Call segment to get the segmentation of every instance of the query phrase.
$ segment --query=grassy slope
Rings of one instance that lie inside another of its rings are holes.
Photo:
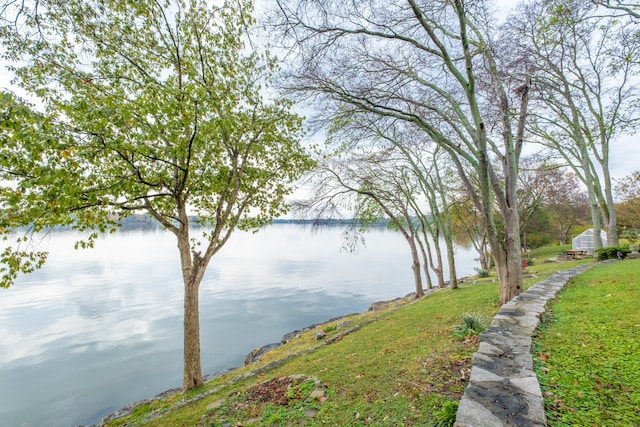
[[[552,308],[552,314],[543,325],[540,332],[541,338],[537,344],[538,373],[543,390],[549,423],[553,426],[640,426],[640,312],[637,305],[640,300],[640,258],[602,265],[581,275],[562,292]]]
[[[163,416],[150,422],[154,426],[218,426],[227,423],[231,425],[366,425],[389,426],[434,425],[442,416],[443,403],[460,398],[468,378],[471,356],[477,347],[477,339],[455,340],[451,333],[454,326],[460,323],[460,315],[467,312],[492,317],[498,309],[498,285],[492,277],[473,284],[466,283],[457,291],[444,290],[433,294],[422,300],[395,310],[363,314],[349,319],[353,325],[362,325],[360,329],[339,339],[334,343],[296,357],[289,355],[315,345],[314,331],[307,332],[298,340],[269,353],[262,362],[238,370],[215,379],[203,388],[187,395],[177,395],[140,407],[132,417],[114,422],[108,425],[145,425],[151,411],[170,410]],[[318,378],[326,389],[326,398],[306,400],[292,398],[288,406],[252,401],[247,397],[252,387],[261,382],[291,374],[302,374]],[[537,276],[525,278],[525,288],[556,271],[589,261],[543,264],[542,260],[561,252],[562,246],[533,254],[538,261],[527,269]],[[289,357],[277,366],[240,380],[239,376],[270,362]],[[172,409],[180,400],[204,391],[211,394],[179,409]],[[304,411],[315,411],[313,418],[308,418]],[[339,331],[329,331],[327,338],[336,336]],[[206,409],[214,402],[221,405],[215,409]]]

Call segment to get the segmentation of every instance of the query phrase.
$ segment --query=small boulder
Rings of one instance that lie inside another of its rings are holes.
[[[339,323],[338,323],[336,327],[336,329],[343,329],[348,327],[351,326],[352,322],[350,321],[343,321]]]
[[[326,392],[323,390],[319,389],[315,389],[311,392],[310,396],[311,398],[316,399],[323,401],[326,400]]]
[[[318,411],[314,409],[307,409],[304,413],[304,415],[308,418],[313,418],[317,415]]]
[[[265,353],[271,350],[280,346],[280,343],[271,343],[273,344],[268,344],[259,348],[255,349],[251,352],[245,357],[245,365],[250,365],[248,364],[254,363],[260,360]]]
[[[224,404],[226,400],[222,399],[214,402],[208,405],[207,405],[206,409],[207,411],[211,411],[218,408]]]

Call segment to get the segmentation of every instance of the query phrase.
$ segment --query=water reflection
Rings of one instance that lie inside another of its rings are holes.
[[[51,252],[50,261],[44,269],[21,279],[13,288],[0,291],[0,417],[2,426],[66,426],[97,422],[100,418],[129,403],[180,385],[182,365],[182,289],[176,245],[172,235],[158,231],[130,231],[107,236],[93,250],[76,251],[71,248],[78,237],[71,232],[50,234],[45,244]],[[342,229],[336,228],[315,234],[291,224],[271,227],[254,234],[238,232],[213,260],[201,286],[201,327],[203,371],[212,373],[242,364],[246,353],[259,346],[277,341],[289,331],[341,315],[366,310],[371,302],[403,295],[414,290],[406,245],[400,236],[383,230],[374,231],[368,238],[368,247],[356,255],[340,253]],[[471,272],[473,255],[461,250],[460,268],[463,274]]]

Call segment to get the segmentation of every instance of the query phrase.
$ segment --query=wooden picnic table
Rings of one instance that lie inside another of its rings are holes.
[[[577,259],[579,257],[587,254],[587,252],[586,250],[578,249],[570,249],[568,250],[564,250],[564,253],[569,256],[573,259]]]

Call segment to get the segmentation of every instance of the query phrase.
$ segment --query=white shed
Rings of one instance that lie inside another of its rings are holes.
[[[579,249],[586,250],[589,254],[593,254],[594,250],[594,229],[587,229],[582,233],[576,236],[572,240],[572,249]],[[606,232],[601,230],[601,238],[602,242],[606,247],[606,241],[607,237]]]

